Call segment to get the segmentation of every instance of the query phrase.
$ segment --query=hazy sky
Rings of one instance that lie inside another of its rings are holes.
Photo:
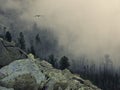
[[[105,54],[109,54],[112,56],[119,58],[120,50],[120,4],[120,0],[1,0],[0,2],[4,3],[3,9],[15,9],[21,12],[22,12],[19,17],[29,23],[32,22],[37,22],[38,26],[52,28],[54,32],[58,35],[59,39],[59,45],[60,45],[66,48],[70,52],[74,55],[77,56],[84,54],[88,55],[89,56],[102,56]],[[38,14],[39,15],[40,13],[41,17],[39,18],[35,18],[34,16]]]

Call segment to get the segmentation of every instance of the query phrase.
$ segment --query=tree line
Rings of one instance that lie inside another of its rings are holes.
[[[60,62],[59,60],[59,64],[58,66],[57,60],[52,53],[51,55],[49,55],[47,60],[45,61],[47,61],[53,65],[53,67],[58,68],[62,70],[63,70],[69,67],[70,66],[69,61],[69,59],[65,56],[61,57]],[[21,48],[22,50],[26,51],[26,47],[25,42],[24,35],[21,31],[19,34],[17,46]],[[13,41],[12,40],[12,36],[10,32],[8,30],[5,35],[5,39],[9,42]],[[31,53],[37,57],[36,54],[35,49],[34,51],[34,47],[31,41],[31,45],[30,49],[28,49],[27,53]],[[40,42],[40,38],[38,33],[35,38],[37,44],[38,43]]]

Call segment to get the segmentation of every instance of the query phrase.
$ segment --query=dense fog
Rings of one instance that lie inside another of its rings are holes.
[[[98,58],[100,58],[104,57],[104,55],[108,54],[110,55],[112,60],[116,63],[116,65],[119,60],[120,56],[119,57],[120,47],[120,43],[119,36],[120,30],[119,32],[120,26],[119,24],[120,20],[120,16],[119,18],[120,12],[120,7],[119,5],[120,1],[118,0],[101,0],[99,1],[93,0],[63,0],[15,0],[0,0],[0,16],[1,23],[9,27],[10,27],[11,22],[14,27],[14,31],[25,31],[26,33],[30,32],[34,33],[38,32],[31,29],[31,28],[36,22],[38,28],[40,28],[38,31],[40,30],[47,29],[54,35],[57,40],[58,47],[62,47],[64,52],[68,53],[74,57],[78,57],[83,55],[86,56],[91,59],[98,60],[99,62]]]

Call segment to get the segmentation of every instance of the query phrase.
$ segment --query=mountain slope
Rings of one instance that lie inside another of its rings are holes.
[[[28,54],[28,59],[23,59],[17,60],[4,67],[0,69],[0,86],[2,87],[9,88],[13,88],[15,90],[102,90],[95,86],[89,81],[88,80],[84,80],[77,75],[72,74],[69,70],[65,69],[66,70],[59,70],[52,67],[52,65],[45,61],[44,60],[34,59],[34,57],[31,53],[29,56]]]

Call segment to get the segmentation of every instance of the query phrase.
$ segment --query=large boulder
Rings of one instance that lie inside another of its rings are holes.
[[[15,85],[16,81],[16,79],[19,79],[17,78],[26,74],[30,74],[31,76],[35,78],[37,84],[41,84],[41,82],[45,80],[45,76],[44,75],[41,71],[40,69],[32,60],[28,59],[21,59],[23,60],[19,60],[15,61],[7,66],[6,66],[1,69],[0,68],[0,72],[3,78],[2,77],[0,82],[2,86],[6,87],[11,88]]]
[[[0,90],[15,90],[13,88],[9,88],[3,87],[0,86]]]
[[[25,58],[26,57],[21,51],[23,50],[21,50],[17,47],[16,47],[14,42],[8,42],[4,40],[1,38],[0,39],[0,67],[4,66],[10,63],[15,60]]]
[[[13,87],[14,89],[15,90],[38,90],[38,87],[35,77],[34,77],[30,74],[24,74],[20,76],[15,79],[15,83]]]
[[[100,90],[100,89],[93,85],[90,81],[86,80],[83,80],[79,75],[75,75],[73,74],[68,70],[67,69],[63,70],[59,70],[52,67],[52,65],[43,60],[38,61],[38,59],[34,59],[34,57],[31,53],[29,56],[28,54],[28,59],[23,59],[15,61],[10,64],[6,66],[1,69],[0,70],[0,86],[8,88],[13,88],[15,90]]]

